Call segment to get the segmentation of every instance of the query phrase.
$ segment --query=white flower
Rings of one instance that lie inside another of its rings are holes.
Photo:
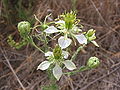
[[[77,39],[77,41],[81,44],[87,44],[87,39],[83,34],[77,35],[74,34],[77,33],[81,31],[81,29],[80,29],[76,26],[75,26],[70,30],[66,30],[64,27],[64,23],[66,23],[64,21],[60,20],[61,21],[57,21],[56,24],[60,25],[58,24],[62,25],[59,27],[63,27],[63,28],[58,28],[62,30],[59,30],[53,26],[51,26],[44,30],[46,31],[43,31],[49,34],[60,32],[64,33],[64,36],[62,36],[58,39],[58,43],[61,48],[64,49],[66,48],[71,44],[72,40],[66,36],[68,36],[68,34],[72,36]]]
[[[53,58],[53,61],[44,61],[38,66],[37,70],[40,69],[40,70],[44,70],[48,69],[51,64],[54,64],[55,66],[53,69],[53,74],[56,79],[59,80],[62,75],[63,74],[62,69],[60,66],[60,63],[56,63],[58,62]],[[68,70],[72,70],[76,69],[76,66],[75,65],[72,61],[68,60],[64,60],[66,61],[61,61],[61,64],[64,64],[65,66]],[[69,55],[70,54],[66,51],[62,51],[62,55],[64,59],[67,59]],[[49,52],[45,53],[45,56],[50,57],[54,57],[53,52],[47,51]]]
[[[58,43],[59,45],[62,49],[66,48],[71,44],[72,40],[70,38],[66,38],[62,36],[58,39]],[[87,38],[82,34],[78,35],[74,35],[74,36],[80,44],[87,44]]]

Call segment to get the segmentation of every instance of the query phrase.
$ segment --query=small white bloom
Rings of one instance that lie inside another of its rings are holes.
[[[57,63],[56,65],[53,69],[53,74],[58,81],[62,75],[62,69]]]
[[[87,38],[82,34],[78,35],[75,35],[76,40],[77,39],[80,44],[87,44]]]
[[[46,53],[45,52],[45,56],[49,56],[53,55],[53,52],[49,51]]]
[[[46,61],[44,61],[38,66],[37,71],[39,69],[44,70],[48,69],[51,63],[52,62]]]
[[[68,38],[66,38],[62,36],[58,39],[59,46],[63,49],[67,47],[71,44],[72,40]]]
[[[59,30],[53,26],[51,26],[49,27],[43,31],[49,34],[55,33],[59,32]]]
[[[64,63],[66,68],[70,70],[72,70],[76,69],[76,68],[75,64],[71,61],[70,60],[66,60],[62,63]]]

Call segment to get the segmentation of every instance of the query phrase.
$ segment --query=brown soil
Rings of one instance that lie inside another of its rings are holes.
[[[120,90],[120,36],[120,0],[77,0],[76,5],[77,10],[78,14],[77,17],[81,19],[81,24],[84,25],[84,29],[85,31],[93,27],[96,31],[96,35],[97,37],[96,41],[101,46],[98,48],[91,44],[90,44],[86,47],[84,51],[79,53],[75,61],[75,62],[78,68],[82,65],[85,65],[88,58],[92,56],[97,56],[100,60],[101,64],[98,68],[83,72],[78,73],[74,75],[69,78],[65,77],[62,77],[60,81],[58,83],[60,90]],[[39,63],[43,61],[44,59],[44,55],[39,52],[38,50],[34,49],[28,45],[20,50],[16,50],[11,48],[6,42],[7,38],[8,35],[12,33],[13,35],[18,34],[15,25],[10,25],[6,24],[5,20],[1,18],[0,23],[0,90],[23,90],[24,87],[27,90],[41,90],[41,86],[43,86],[49,84],[49,81],[47,76],[45,72],[43,71],[37,71],[36,69]],[[35,7],[35,11],[33,14],[35,13],[37,17],[41,20],[43,20],[46,15],[50,13],[52,13],[51,19],[53,19],[57,17],[57,16],[65,11],[69,11],[72,9],[72,5],[71,0],[37,0],[36,6]],[[37,24],[38,22],[34,23]],[[12,70],[10,69],[13,68]]]

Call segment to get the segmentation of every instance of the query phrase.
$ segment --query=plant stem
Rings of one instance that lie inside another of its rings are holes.
[[[86,66],[81,66],[78,70],[70,72],[67,72],[63,74],[73,75],[79,72],[86,71],[84,70],[89,70],[90,68]]]
[[[32,44],[35,48],[37,48],[40,52],[44,53],[44,51],[37,46],[36,45],[33,41]]]
[[[76,57],[80,50],[84,48],[85,47],[85,43],[84,45],[79,47],[76,51],[71,58],[71,61],[75,60]]]

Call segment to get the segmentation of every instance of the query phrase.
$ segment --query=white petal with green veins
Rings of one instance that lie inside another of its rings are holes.
[[[56,64],[56,65],[53,69],[53,74],[58,81],[62,75],[62,68],[60,66]]]
[[[72,70],[76,69],[76,68],[75,64],[71,61],[70,60],[66,60],[62,63],[64,63],[66,68],[70,70]]]
[[[82,34],[78,35],[75,35],[76,38],[80,44],[87,44],[87,38]]]
[[[45,56],[49,56],[53,55],[53,52],[49,51],[45,53]]]
[[[40,69],[40,70],[44,70],[48,69],[51,63],[52,62],[47,61],[43,61],[37,68],[37,70]]]
[[[62,51],[62,53],[65,59],[67,59],[69,55],[70,54],[66,51]]]
[[[96,41],[91,41],[95,46],[99,47],[99,46]]]
[[[51,26],[49,27],[43,31],[49,34],[55,33],[59,32],[58,29],[53,26]]]
[[[65,21],[61,20],[60,20],[56,22],[54,23],[56,24],[65,24]]]
[[[66,48],[71,44],[72,40],[68,38],[66,38],[62,36],[58,39],[59,46],[63,49]]]

